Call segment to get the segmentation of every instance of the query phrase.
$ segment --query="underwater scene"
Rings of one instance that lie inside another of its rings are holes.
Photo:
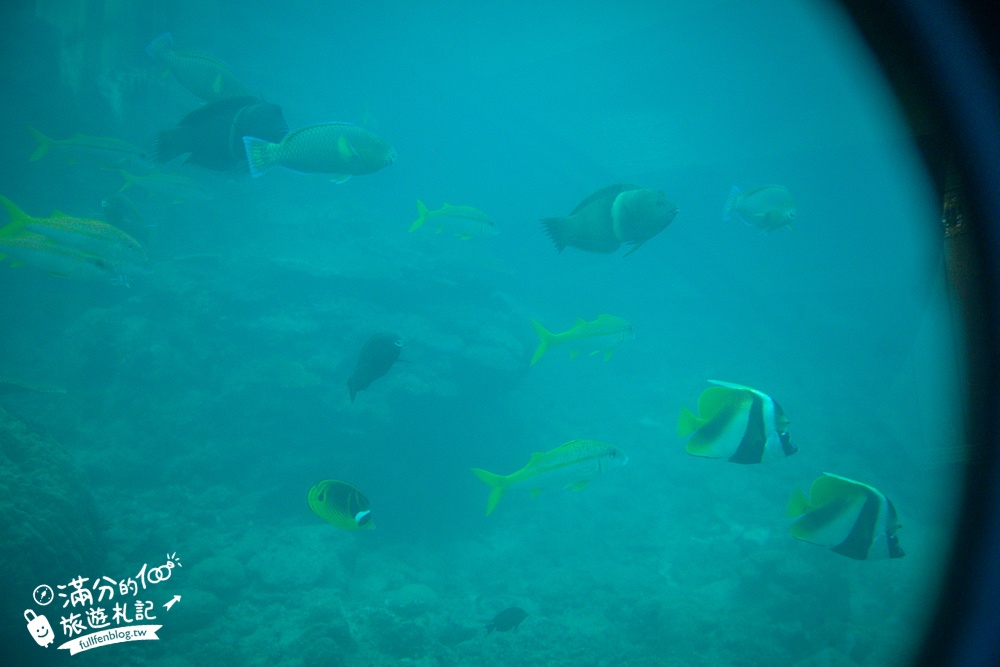
[[[836,5],[817,0],[617,2],[397,2],[38,0],[4,4],[0,70],[7,101],[0,112],[0,300],[0,557],[5,579],[0,628],[6,664],[183,667],[226,664],[281,666],[866,666],[906,664],[918,646],[951,548],[963,458],[962,344],[942,253],[941,207],[900,110],[861,40]]]

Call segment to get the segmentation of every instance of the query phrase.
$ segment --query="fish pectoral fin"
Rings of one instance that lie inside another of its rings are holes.
[[[344,183],[351,178],[351,174],[334,174],[330,179],[331,182],[339,185]]]
[[[613,349],[609,349],[604,352],[604,360],[607,361],[611,359],[614,353],[614,349],[612,348]]]
[[[357,151],[346,137],[342,136],[338,140],[338,152],[341,158],[345,160],[358,157]]]
[[[530,494],[532,498],[534,498],[538,495],[545,489],[541,488],[536,488],[531,490]]]
[[[579,350],[575,350],[571,352],[570,353],[569,358],[571,359],[575,359],[579,354]]]
[[[589,484],[590,480],[581,480],[568,484],[566,488],[574,491],[578,491],[584,487]]]
[[[214,93],[218,94],[222,91],[223,83],[223,78],[221,73],[218,73],[214,79],[211,88]]]
[[[626,257],[633,253],[641,247],[645,242],[646,241],[641,241],[635,245],[625,253],[624,253],[623,257]]]
[[[474,238],[473,235],[469,234],[455,234],[455,236],[456,236],[462,240],[466,240],[466,241],[471,239]]]

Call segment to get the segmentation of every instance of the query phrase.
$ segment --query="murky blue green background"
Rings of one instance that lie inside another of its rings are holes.
[[[903,662],[930,605],[951,533],[959,431],[956,354],[940,249],[938,208],[891,98],[843,17],[821,2],[550,2],[538,7],[494,2],[115,2],[86,2],[23,2],[3,10],[0,191],[29,213],[99,217],[101,200],[121,187],[121,176],[92,163],[27,162],[33,146],[26,124],[59,139],[75,133],[118,137],[143,146],[201,104],[142,50],[151,39],[169,30],[178,46],[221,57],[250,89],[282,107],[290,128],[331,120],[361,123],[391,141],[400,156],[391,167],[344,183],[278,169],[255,179],[174,166],[212,193],[209,200],[140,199],[151,273],[131,277],[131,287],[74,281],[0,265],[0,376],[20,385],[60,387],[64,395],[13,387],[0,394],[4,594],[3,645],[39,664],[150,665],[882,665]],[[120,578],[161,560],[176,551],[184,566],[149,596],[159,605],[179,593],[183,600],[161,616],[160,641],[98,648],[75,657],[36,647],[20,628],[36,584],[66,584],[73,576]],[[857,563],[789,536],[784,511],[790,492],[829,471],[873,484],[892,499],[901,515],[902,560]],[[709,377],[751,385],[774,396],[786,410],[798,455],[766,466],[743,466],[689,457],[674,430],[680,407],[694,406]],[[554,250],[539,219],[566,214],[592,191],[619,181],[663,189],[681,210],[672,225],[628,258]],[[484,516],[487,490],[469,468],[511,473],[531,455],[575,438],[602,439],[627,451],[631,463],[578,492],[509,493],[490,518]],[[626,318],[636,330],[609,361],[552,353],[532,367],[533,317],[556,332],[604,313]],[[771,183],[787,186],[800,204],[795,228],[764,235],[720,215],[729,189]],[[370,497],[377,530],[348,534],[320,521],[305,505],[308,487],[327,477],[351,482]],[[424,229],[408,234],[418,200],[475,206],[493,216],[501,235],[467,242]],[[350,404],[345,382],[365,337],[382,328],[404,337],[404,361]],[[517,632],[485,634],[482,624],[510,605],[530,614]]]

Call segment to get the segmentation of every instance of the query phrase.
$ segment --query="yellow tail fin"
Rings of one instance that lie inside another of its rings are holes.
[[[422,201],[417,200],[418,216],[417,220],[414,221],[408,231],[412,232],[418,229],[426,222],[429,211]]]
[[[492,473],[482,469],[474,468],[471,470],[477,477],[491,487],[491,491],[488,498],[486,515],[490,515],[504,494],[508,486],[506,477]]]
[[[17,207],[14,203],[4,196],[0,196],[0,203],[7,212],[10,217],[9,222],[0,229],[0,236],[5,237],[11,237],[19,234],[25,222],[31,219],[29,215]]]
[[[534,365],[547,351],[549,347],[555,339],[555,335],[550,332],[535,320],[531,320],[540,341],[531,360],[530,365]]]
[[[28,161],[37,161],[45,155],[47,154],[52,145],[53,140],[45,135],[34,127],[27,126],[27,129],[31,135],[35,138],[38,144],[30,156]]]

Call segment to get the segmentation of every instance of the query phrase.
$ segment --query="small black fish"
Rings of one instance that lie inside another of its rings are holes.
[[[357,392],[366,389],[375,380],[385,375],[400,356],[402,341],[399,336],[389,333],[378,333],[371,336],[362,347],[354,370],[347,382],[352,403]]]
[[[490,623],[485,626],[487,630],[487,634],[490,634],[494,629],[501,632],[504,632],[517,629],[521,622],[527,617],[527,613],[522,608],[516,607],[512,607],[499,612]]]
[[[245,96],[223,99],[209,103],[187,114],[175,127],[159,132],[156,144],[155,158],[157,162],[164,163],[184,154],[189,154],[185,162],[222,172],[248,168],[243,136],[259,137],[272,142],[280,142],[288,130],[281,107],[275,104],[266,103],[256,97]]]

